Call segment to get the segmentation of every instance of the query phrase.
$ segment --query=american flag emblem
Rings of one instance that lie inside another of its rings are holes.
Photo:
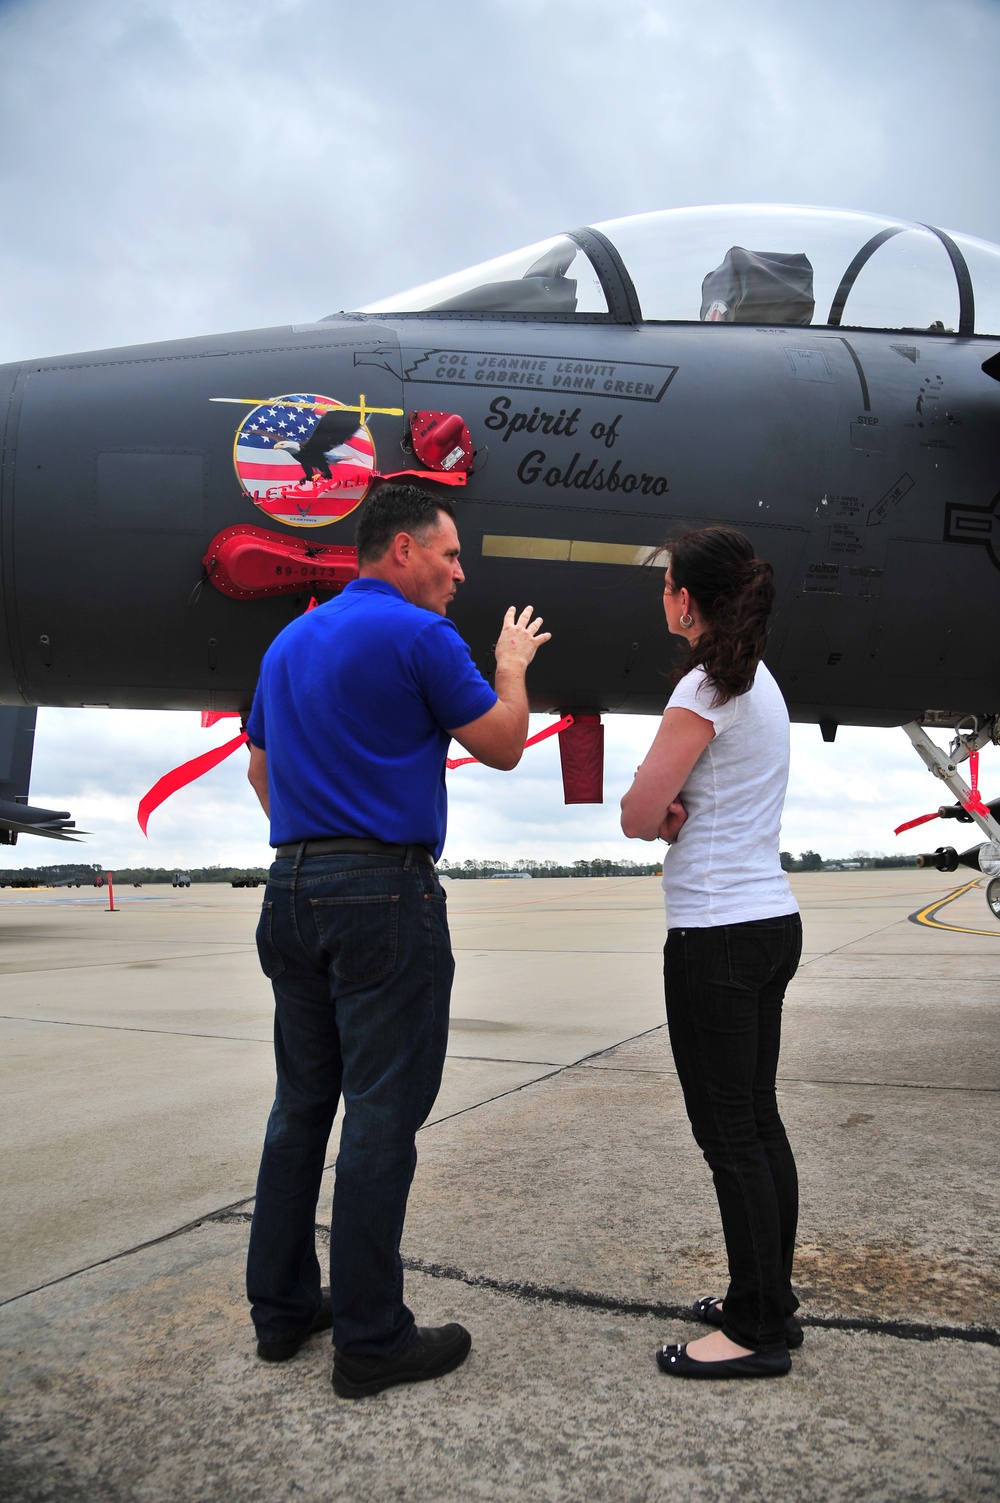
[[[328,525],[351,513],[365,496],[375,469],[375,451],[370,431],[355,412],[346,411],[340,401],[323,395],[298,393],[279,396],[254,405],[236,431],[233,460],[242,487],[269,517],[285,524],[304,527]]]

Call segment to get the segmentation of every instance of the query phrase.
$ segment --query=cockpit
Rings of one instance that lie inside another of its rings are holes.
[[[366,314],[546,318],[620,323],[653,322],[748,323],[758,325],[804,325],[916,333],[1000,336],[1000,247],[964,234],[867,214],[826,209],[768,205],[733,205],[670,210],[616,219],[551,238],[366,306]]]

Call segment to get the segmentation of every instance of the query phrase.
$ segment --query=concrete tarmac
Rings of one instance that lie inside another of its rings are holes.
[[[806,874],[793,879],[805,918],[806,952],[787,1004],[779,1091],[803,1186],[796,1277],[807,1335],[788,1378],[760,1383],[679,1382],[659,1374],[652,1356],[658,1343],[696,1337],[690,1302],[725,1288],[725,1261],[711,1179],[688,1130],[661,1014],[662,905],[655,878],[446,883],[458,965],[446,1082],[424,1131],[404,1241],[408,1300],[424,1324],[460,1319],[474,1332],[471,1358],[450,1377],[351,1404],[332,1395],[329,1341],[319,1336],[283,1366],[256,1360],[242,1284],[256,1164],[273,1085],[269,991],[252,948],[259,893],[220,887],[126,890],[114,915],[103,893],[7,893],[0,901],[0,1032],[3,1038],[0,1283],[0,1497],[12,1503],[172,1503],[484,1500],[633,1501],[995,1500],[1000,1494],[1000,1191],[997,1174],[1000,1009],[994,977],[1000,933],[979,888],[930,872]],[[330,1169],[318,1219],[329,1213]]]

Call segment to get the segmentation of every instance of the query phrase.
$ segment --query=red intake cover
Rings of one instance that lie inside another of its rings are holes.
[[[254,599],[309,590],[335,591],[358,576],[357,551],[353,546],[320,545],[269,531],[249,524],[238,524],[225,529],[213,539],[202,561],[211,582],[224,595],[238,599]]]
[[[410,413],[410,435],[415,455],[428,470],[469,472],[472,468],[473,454],[471,435],[462,417],[457,414],[427,411],[415,411]]]

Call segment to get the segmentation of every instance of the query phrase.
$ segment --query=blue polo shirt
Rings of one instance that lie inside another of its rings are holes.
[[[473,664],[469,650],[451,621],[407,602],[395,586],[371,576],[351,581],[335,599],[296,619],[277,636],[265,655],[247,729],[251,743],[267,752],[272,845],[323,837],[372,837],[392,843],[424,845],[438,859],[444,844],[447,814],[445,765],[450,729],[468,724],[491,709],[498,697]]]

